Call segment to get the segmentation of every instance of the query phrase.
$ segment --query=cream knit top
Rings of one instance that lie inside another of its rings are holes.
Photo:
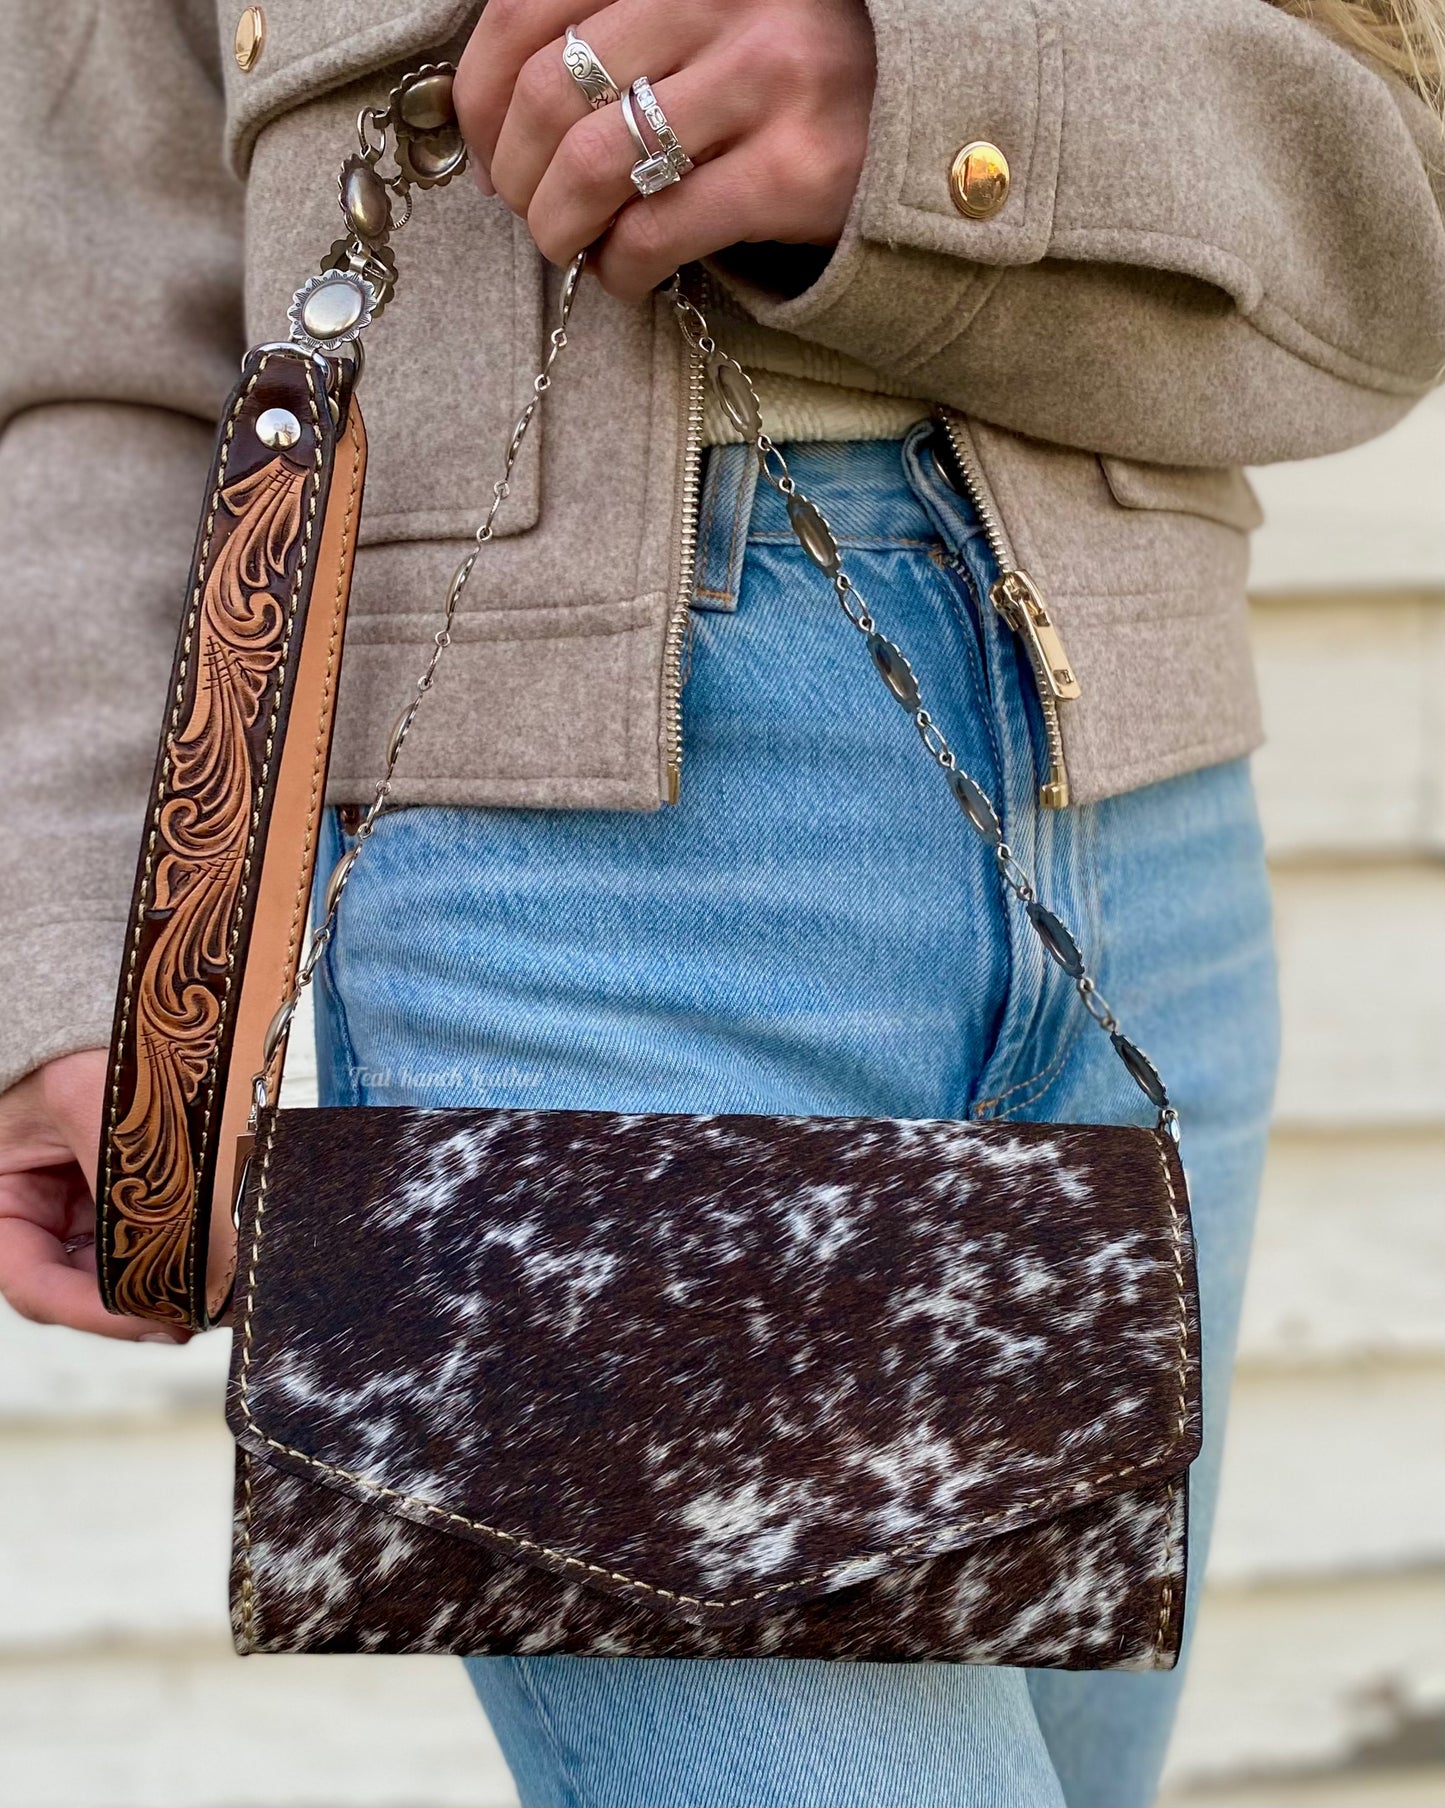
[[[708,311],[721,347],[746,367],[757,389],[766,430],[776,441],[901,439],[915,422],[929,414],[928,402],[909,397],[864,364],[814,343],[760,327],[734,303],[720,285],[714,285],[708,297]],[[704,443],[710,446],[742,440],[708,383],[704,419]]]

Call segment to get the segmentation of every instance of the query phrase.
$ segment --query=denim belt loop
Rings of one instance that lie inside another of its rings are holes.
[[[711,447],[706,454],[706,466],[699,508],[697,567],[693,600],[695,609],[728,612],[736,611],[758,475],[758,462],[751,446],[739,443]]]

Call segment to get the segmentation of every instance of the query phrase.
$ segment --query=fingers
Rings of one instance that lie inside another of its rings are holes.
[[[563,62],[564,34],[575,0],[489,0],[462,60],[455,91],[462,127],[478,168],[489,171],[489,185],[528,223],[543,254],[561,265],[606,234],[597,270],[619,296],[638,297],[678,264],[743,239],[835,244],[843,229],[866,149],[875,70],[872,28],[861,0],[619,0],[577,20],[577,28],[619,86],[645,73],[653,83],[674,131],[699,168],[639,210],[628,176],[637,151],[616,106],[593,111]],[[703,178],[703,164],[727,163],[726,177]]]
[[[561,266],[598,239],[622,209],[638,195],[629,175],[638,155],[618,105],[588,113],[566,133],[539,178],[526,213],[529,228],[542,254]],[[700,167],[734,141],[747,127],[751,113],[746,99],[734,85],[716,82],[707,62],[654,84],[655,95],[680,143]],[[638,113],[639,123],[649,145],[656,140]],[[695,171],[683,179],[692,184]]]
[[[592,115],[588,102],[562,61],[563,38],[548,42],[530,56],[518,74],[495,145],[488,173],[497,192],[519,215],[526,215],[540,180],[569,131]],[[677,68],[678,45],[659,51],[657,22],[621,0],[587,22],[586,38],[613,79],[624,88],[641,73],[655,81]],[[615,105],[598,110],[603,116],[615,112]],[[625,129],[619,117],[614,123],[625,139]]]
[[[566,27],[584,7],[579,0],[488,0],[459,62],[452,92],[458,119],[470,153],[488,171],[511,93],[524,63],[541,46],[564,35]]]
[[[28,1076],[0,1097],[0,1293],[21,1316],[39,1323],[56,1324],[118,1340],[188,1341],[186,1331],[168,1332],[140,1320],[119,1317],[106,1311],[97,1292],[92,1235],[94,1167],[100,1131],[107,1060],[105,1050],[91,1049],[58,1058]]]
[[[806,212],[806,198],[790,209],[789,191],[806,183],[804,171],[780,175],[777,156],[764,140],[750,139],[744,146],[693,171],[658,194],[625,207],[598,246],[591,264],[603,287],[622,300],[639,301],[682,266],[732,244],[762,238],[788,239],[793,214]]]
[[[617,84],[624,86],[643,73],[655,81],[694,57],[717,28],[709,9],[691,0],[620,0],[587,14],[578,0],[488,0],[461,60],[453,90],[459,120],[471,154],[487,172],[496,191],[519,213],[524,215],[536,183],[566,131],[588,111],[586,99],[562,61],[566,27],[574,24]]]
[[[0,1095],[0,1175],[78,1160],[93,1172],[99,1134],[107,1060],[104,1050],[90,1049],[58,1057],[23,1077]]]
[[[48,1063],[41,1071],[46,1106],[63,1141],[81,1167],[93,1192],[98,1154],[108,1060],[107,1050],[89,1048]]]
[[[97,1292],[93,1247],[71,1253],[56,1232],[15,1212],[18,1202],[11,1182],[0,1193],[0,1291],[17,1314],[36,1323],[64,1326],[115,1340],[134,1341],[145,1339],[176,1343],[188,1341],[188,1333],[179,1330],[172,1333],[141,1320],[120,1317],[105,1310]]]

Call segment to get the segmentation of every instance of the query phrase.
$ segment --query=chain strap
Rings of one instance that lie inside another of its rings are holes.
[[[384,769],[355,831],[352,845],[336,862],[326,880],[321,921],[314,928],[290,991],[272,1018],[263,1044],[262,1067],[253,1080],[253,1128],[256,1114],[267,1102],[267,1077],[288,1033],[301,997],[334,933],[339,906],[354,866],[387,806],[398,761],[423,700],[432,687],[440,661],[451,640],[456,615],[482,548],[494,538],[496,518],[510,493],[511,477],[530,426],[551,383],[554,364],[568,343],[567,326],[586,259],[581,253],[568,268],[563,282],[556,325],[550,331],[546,356],[532,383],[532,393],[514,424],[499,476],[493,484],[491,502],[447,588],[441,624],[433,635],[431,651],[410,698],[389,729]]]
[[[784,453],[765,431],[757,392],[745,367],[719,347],[703,314],[676,274],[665,290],[684,338],[705,367],[726,415],[756,452],[761,476],[784,498],[792,530],[806,555],[828,579],[847,622],[862,636],[875,669],[894,699],[909,716],[929,757],[937,764],[969,826],[988,844],[1004,887],[1022,907],[1044,950],[1071,980],[1089,1016],[1108,1036],[1127,1073],[1158,1113],[1158,1127],[1178,1142],[1180,1120],[1154,1063],[1122,1030],[1112,1008],[1097,987],[1073,930],[1039,900],[1034,880],[1006,841],[997,809],[983,788],[961,767],[943,732],[922,702],[920,685],[902,648],[885,634],[843,565],[841,550],[821,509],[794,482]],[[301,287],[292,305],[293,341],[335,357],[348,345],[360,356],[360,329],[389,298],[396,281],[394,262],[379,266],[377,241],[363,232],[367,202],[376,218],[382,213],[368,184],[392,130],[399,173],[383,186],[402,195],[410,218],[410,182],[437,187],[465,165],[465,149],[429,121],[436,115],[435,89],[451,70],[437,64],[402,79],[386,109],[365,108],[357,122],[361,155],[347,161],[340,179],[342,206],[352,237],[334,248],[326,270]],[[349,848],[334,865],[324,887],[322,912],[288,994],[267,1028],[261,1069],[253,1080],[253,1123],[268,1099],[267,1077],[285,1042],[300,999],[334,934],[339,907],[354,867],[388,803],[400,753],[450,640],[458,608],[482,548],[490,542],[528,429],[552,383],[553,366],[568,343],[568,325],[586,254],[576,256],[566,272],[545,358],[512,432],[488,510],[449,584],[442,617],[426,664],[388,736],[385,766]],[[320,285],[348,281],[377,290],[363,318],[336,344],[320,338],[308,324],[305,303]],[[408,106],[420,89],[427,106],[411,108],[433,134],[418,150],[419,127],[408,124]],[[387,208],[386,233],[394,228]]]
[[[721,404],[733,425],[755,449],[761,476],[785,499],[790,525],[805,554],[832,583],[835,597],[850,625],[862,636],[874,666],[891,695],[909,715],[925,749],[939,767],[968,824],[990,847],[1002,882],[1024,910],[1045,951],[1073,983],[1090,1017],[1106,1032],[1129,1075],[1159,1113],[1159,1125],[1178,1141],[1179,1119],[1156,1067],[1126,1035],[1090,973],[1074,932],[1039,900],[1035,883],[1005,839],[997,809],[982,787],[961,767],[944,734],[922,702],[920,685],[902,648],[881,631],[871,610],[843,567],[841,550],[821,509],[795,484],[783,452],[764,429],[757,392],[746,369],[718,346],[701,311],[675,275],[668,289],[679,325],[693,352],[702,358]]]

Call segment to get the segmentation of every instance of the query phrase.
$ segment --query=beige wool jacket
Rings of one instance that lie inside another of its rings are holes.
[[[1059,716],[1075,805],[1251,750],[1260,733],[1245,639],[1246,536],[1258,517],[1240,465],[1324,453],[1386,429],[1435,381],[1445,359],[1445,254],[1439,136],[1423,105],[1309,27],[1259,0],[872,0],[879,79],[867,159],[846,236],[816,282],[790,297],[717,275],[747,319],[749,358],[790,368],[788,335],[831,349],[851,383],[950,405],[968,416],[978,467],[1014,552],[1049,601],[1082,689]],[[247,341],[284,336],[288,298],[338,234],[335,179],[360,103],[381,99],[398,70],[464,44],[476,0],[265,0],[266,42],[249,73],[233,55],[238,0],[53,0],[7,18],[10,79],[0,125],[6,246],[0,354],[0,1087],[51,1055],[106,1042],[135,850],[213,423]],[[627,308],[589,284],[578,301],[571,344],[461,618],[445,671],[408,744],[398,796],[457,803],[651,809],[667,796],[679,758],[666,643],[686,591],[696,412],[683,345],[663,303]],[[395,246],[403,273],[395,303],[371,333],[362,400],[373,444],[330,795],[362,799],[541,353],[556,281],[507,209],[461,182],[425,195]],[[1012,168],[1006,203],[986,220],[959,213],[947,179],[956,151],[973,139],[998,145]]]

